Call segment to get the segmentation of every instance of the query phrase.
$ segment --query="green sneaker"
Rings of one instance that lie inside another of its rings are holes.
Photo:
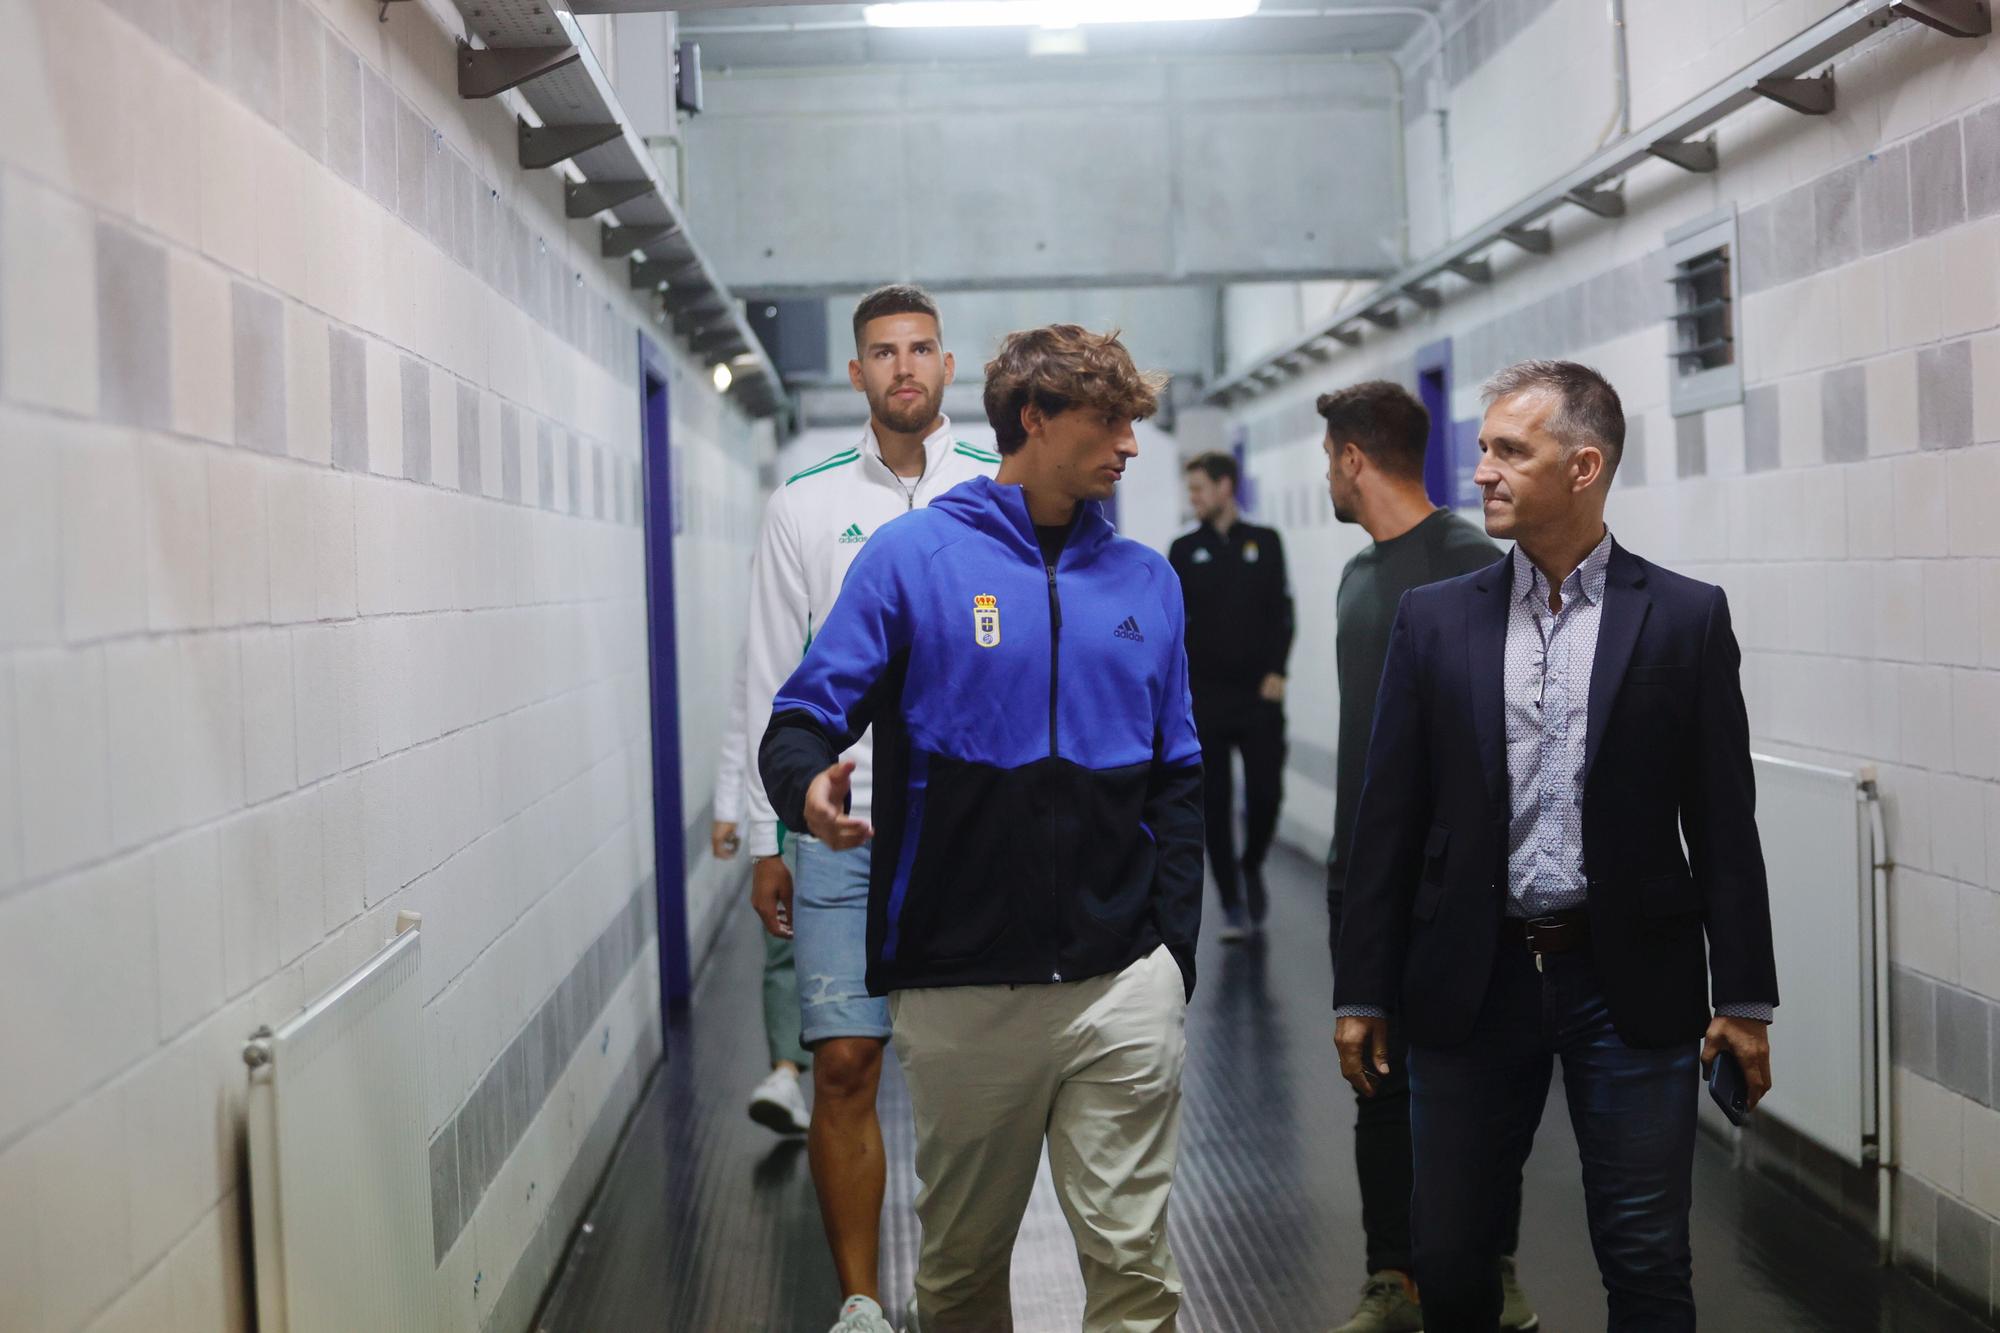
[[[1501,1326],[1505,1333],[1521,1333],[1538,1328],[1540,1319],[1531,1306],[1519,1282],[1515,1257],[1507,1256],[1500,1261],[1504,1297]]]
[[[1393,1270],[1384,1270],[1370,1275],[1362,1288],[1362,1298],[1349,1320],[1333,1329],[1330,1333],[1421,1333],[1423,1323],[1420,1308],[1404,1275]]]

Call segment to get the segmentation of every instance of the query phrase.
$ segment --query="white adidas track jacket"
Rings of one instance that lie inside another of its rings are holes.
[[[894,475],[881,458],[872,427],[865,427],[859,443],[795,474],[776,490],[768,504],[752,572],[745,694],[748,847],[752,857],[775,855],[780,849],[778,824],[758,775],[756,755],[771,716],[771,701],[800,661],[816,627],[824,623],[850,566],[869,537],[882,525],[976,476],[996,474],[1000,460],[995,454],[954,439],[948,418],[925,440],[925,471],[913,484]],[[868,818],[872,735],[866,735],[842,757],[855,761],[851,806],[854,816]]]

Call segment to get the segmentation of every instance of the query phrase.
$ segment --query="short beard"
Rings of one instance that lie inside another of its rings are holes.
[[[906,408],[899,406],[894,399],[886,396],[880,404],[873,405],[872,409],[877,420],[890,429],[901,434],[911,434],[926,427],[936,418],[937,400],[927,395],[922,400]]]

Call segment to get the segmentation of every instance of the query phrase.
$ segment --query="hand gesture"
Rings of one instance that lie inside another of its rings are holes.
[[[818,775],[810,785],[805,802],[805,816],[809,831],[830,849],[842,851],[851,849],[873,838],[873,827],[866,821],[854,818],[846,813],[855,763],[843,760],[831,766]]]

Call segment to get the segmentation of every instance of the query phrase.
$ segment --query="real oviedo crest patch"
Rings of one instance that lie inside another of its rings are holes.
[[[1000,644],[1000,628],[997,598],[991,595],[981,594],[974,598],[975,642],[982,648],[994,648]]]

